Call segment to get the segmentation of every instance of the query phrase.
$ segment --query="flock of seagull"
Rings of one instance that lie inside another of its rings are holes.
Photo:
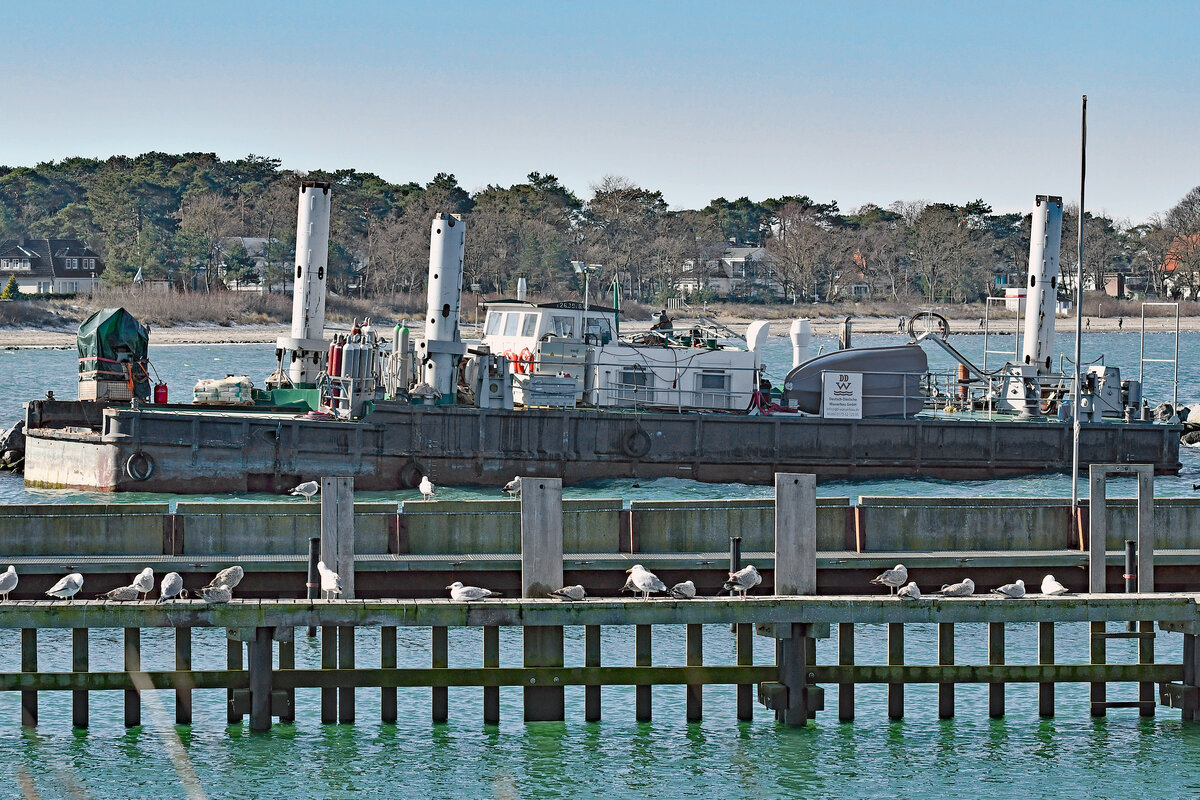
[[[209,584],[197,590],[199,597],[208,603],[228,603],[232,598],[233,589],[238,585],[244,576],[243,567],[235,565],[221,570]],[[128,602],[140,599],[147,600],[155,585],[155,575],[152,568],[146,566],[134,579],[131,584],[115,588],[95,597],[108,601]],[[45,594],[54,599],[72,600],[81,591],[84,584],[84,576],[76,571],[59,579]],[[179,572],[169,572],[161,580],[157,603],[188,598],[189,593]],[[10,593],[16,589],[19,579],[15,566],[10,565],[5,573],[0,573],[0,601],[7,602]]]
[[[628,578],[620,591],[641,594],[643,600],[648,600],[651,594],[665,594],[676,600],[689,600],[697,597],[697,590],[693,581],[689,580],[677,583],[668,589],[664,582],[642,565],[637,564],[627,570]],[[760,573],[752,564],[738,571],[728,573],[728,578],[720,593],[741,594],[744,598],[750,589],[760,584],[762,580]],[[444,588],[450,591],[451,599],[458,602],[473,602],[501,596],[499,592],[475,586],[466,586],[457,581]],[[584,586],[576,584],[551,591],[550,596],[565,601],[576,602],[585,600],[588,596]]]
[[[893,568],[885,571],[871,580],[872,584],[886,586],[902,600],[920,600],[923,595],[916,581],[908,581],[908,569],[902,564],[898,564]],[[970,578],[964,578],[961,582],[943,585],[939,591],[923,596],[964,597],[973,595],[975,591],[975,582]],[[994,588],[990,592],[1011,599],[1019,599],[1026,596],[1026,588],[1023,579]],[[1057,596],[1066,594],[1070,591],[1050,573],[1043,578],[1041,585],[1041,595],[1046,596]]]

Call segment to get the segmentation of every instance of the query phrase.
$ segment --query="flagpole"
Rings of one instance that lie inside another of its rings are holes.
[[[1082,95],[1081,140],[1080,195],[1077,246],[1076,308],[1074,358],[1073,425],[1072,458],[1072,512],[1075,520],[1081,519],[1078,481],[1080,465],[1079,454],[1080,425],[1081,351],[1082,319],[1082,299],[1083,295],[1082,274],[1085,204],[1086,148],[1086,115],[1087,95]]]

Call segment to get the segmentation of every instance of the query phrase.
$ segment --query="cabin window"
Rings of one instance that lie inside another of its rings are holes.
[[[506,316],[504,328],[504,336],[515,336],[517,333],[518,326],[521,314],[509,312]]]
[[[499,333],[501,322],[503,315],[497,312],[489,312],[487,317],[486,326],[486,335],[495,335]]]
[[[608,344],[612,339],[612,329],[608,318],[604,317],[588,317],[587,324],[586,334],[591,337],[595,337],[600,344]]]
[[[573,317],[569,316],[552,316],[553,329],[552,332],[557,336],[571,338],[575,338],[575,321]]]
[[[618,395],[618,400],[628,402],[651,402],[654,398],[654,379],[652,373],[640,365],[634,365],[627,367],[623,367],[620,372]]]
[[[696,377],[696,401],[698,406],[714,408],[730,408],[730,376],[725,371],[702,371]]]
[[[524,314],[523,316],[521,332],[521,336],[526,337],[530,337],[534,336],[536,329],[538,315],[534,314]]]

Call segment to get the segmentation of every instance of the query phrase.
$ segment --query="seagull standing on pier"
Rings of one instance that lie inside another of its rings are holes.
[[[953,584],[943,585],[941,589],[941,595],[948,597],[964,597],[972,595],[975,589],[975,585],[972,579],[966,577],[963,581]]]
[[[154,573],[152,569],[148,567],[142,570],[136,577],[131,585],[142,595],[142,599],[147,599],[148,595],[154,588]]]
[[[419,490],[424,500],[432,500],[434,493],[434,485],[428,476],[422,476],[419,486]]]
[[[992,592],[1013,599],[1018,599],[1024,596],[1026,592],[1024,582],[1021,578],[1013,583],[1006,584],[992,590]]]
[[[160,596],[156,603],[161,603],[169,599],[173,599],[177,597],[183,598],[187,596],[187,591],[184,587],[184,583],[181,575],[177,572],[169,572],[162,580],[160,586]]]
[[[300,484],[291,490],[290,495],[303,496],[306,500],[310,500],[319,493],[320,487],[317,481],[308,481]]]
[[[97,595],[97,599],[101,599],[109,601],[127,602],[137,600],[140,593],[139,588],[134,585],[128,585],[115,588],[106,593]]]
[[[695,598],[696,594],[696,588],[693,581],[690,580],[678,583],[671,587],[670,592],[672,598],[679,600],[686,600]]]
[[[1057,596],[1069,593],[1069,590],[1051,574],[1047,574],[1043,579],[1041,583],[1041,594],[1051,596]]]
[[[464,586],[461,582],[457,581],[446,587],[450,592],[451,599],[457,602],[471,602],[485,599],[491,597],[498,597],[501,593],[479,587],[469,586]]]
[[[760,574],[753,565],[749,565],[736,572],[730,572],[727,580],[723,587],[723,591],[728,591],[732,594],[740,593],[745,600],[749,590],[761,583],[762,579]]]
[[[574,585],[560,588],[551,592],[551,595],[567,601],[581,601],[585,599],[586,595],[586,591],[582,585]]]
[[[651,592],[666,592],[668,587],[653,573],[647,570],[641,564],[636,564],[626,572],[630,575],[622,591],[628,590],[640,592],[643,600],[647,600]]]
[[[897,590],[897,596],[902,600],[906,599],[917,600],[921,600],[921,592],[916,582],[911,582]]]
[[[54,598],[63,599],[69,599],[79,592],[82,587],[84,580],[82,575],[76,572],[68,574],[62,578],[44,593]]]
[[[320,578],[320,587],[323,593],[327,593],[332,594],[335,598],[340,595],[343,589],[342,579],[340,575],[327,567],[323,561],[318,561],[317,565]]]
[[[902,564],[897,564],[894,568],[887,570],[871,580],[872,584],[887,586],[893,594],[901,587],[905,585],[908,579],[908,569]]]
[[[14,591],[18,583],[18,576],[14,566],[10,565],[7,570],[0,577],[0,600],[7,602],[9,598],[9,594]]]
[[[502,493],[506,493],[512,498],[519,497],[521,493],[521,478],[517,476],[507,483],[501,490]]]
[[[227,588],[231,590],[235,588],[240,583],[244,576],[244,570],[240,565],[235,565],[221,570],[216,574],[212,580],[205,588]]]

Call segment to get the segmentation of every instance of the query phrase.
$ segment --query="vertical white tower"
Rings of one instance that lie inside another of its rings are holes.
[[[1039,375],[1050,373],[1055,324],[1055,311],[1060,271],[1060,252],[1063,209],[1061,197],[1038,195],[1033,209],[1024,331],[1022,350],[1022,364],[1034,366]]]
[[[331,201],[330,183],[306,181],[301,184],[299,197],[291,336],[279,338],[277,345],[282,351],[283,363],[293,384],[313,384],[324,367],[326,356],[326,343],[323,337],[326,291]]]
[[[439,214],[432,220],[429,265],[429,279],[425,325],[425,341],[419,346],[423,369],[423,382],[434,388],[442,396],[452,402],[456,395],[457,383],[457,363],[465,351],[465,344],[460,340],[459,321],[465,242],[465,225],[460,215]]]
[[[808,354],[811,337],[811,322],[807,319],[796,319],[790,324],[789,335],[793,349],[792,365],[793,369],[808,360]]]

